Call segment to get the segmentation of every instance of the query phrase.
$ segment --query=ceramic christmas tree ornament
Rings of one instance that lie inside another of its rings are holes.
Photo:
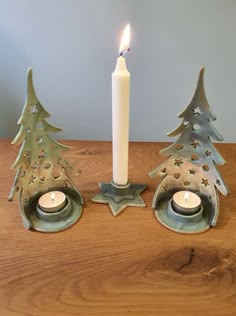
[[[162,178],[153,198],[153,206],[157,219],[166,227],[176,232],[189,233],[197,233],[202,232],[216,225],[219,211],[219,202],[217,190],[219,190],[223,195],[227,195],[229,192],[216,166],[217,164],[224,165],[225,161],[213,144],[212,140],[222,141],[223,138],[211,123],[216,117],[209,105],[205,95],[203,78],[204,74],[204,67],[200,71],[197,87],[193,97],[189,105],[177,116],[183,120],[178,127],[167,135],[170,136],[179,136],[173,144],[160,152],[163,155],[170,157],[148,175],[154,177],[158,176]]]
[[[81,195],[71,179],[71,175],[76,175],[80,172],[70,162],[63,158],[62,153],[70,148],[61,144],[50,137],[48,133],[56,133],[62,130],[50,124],[45,120],[51,116],[44,108],[37,97],[34,89],[32,77],[32,69],[28,69],[28,84],[26,101],[20,118],[18,122],[21,127],[12,144],[17,145],[21,145],[19,153],[12,167],[16,174],[9,197],[9,201],[12,201],[16,193],[19,198],[19,207],[24,226],[28,229],[32,229],[44,232],[53,232],[63,230],[67,228],[76,222],[82,214],[82,206],[83,200]]]

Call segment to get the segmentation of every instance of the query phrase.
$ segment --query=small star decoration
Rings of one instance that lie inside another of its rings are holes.
[[[26,132],[28,135],[31,131],[31,128],[29,127],[26,128]]]
[[[202,184],[206,186],[205,187],[209,185],[208,179],[202,179]]]
[[[168,184],[167,183],[164,187],[163,185],[163,189],[166,191],[168,191],[170,188]]]
[[[28,160],[30,157],[30,151],[28,150],[27,149],[24,153],[24,158],[25,156]]]
[[[33,175],[32,174],[29,180],[29,184],[31,184],[35,182],[33,181],[37,178]]]
[[[194,108],[192,109],[193,113],[193,115],[200,115],[202,111],[199,107]]]
[[[211,155],[211,152],[207,150],[206,150],[205,154],[207,157]]]
[[[174,164],[174,165],[179,166],[182,164],[183,164],[183,163],[182,159],[175,159]]]
[[[200,148],[200,144],[199,141],[193,140],[192,139],[191,147],[192,145],[195,149],[199,146]]]
[[[30,105],[30,112],[33,114],[35,114],[37,111],[38,113],[37,104],[33,104],[35,105]]]
[[[47,154],[43,149],[39,151],[38,156],[39,159],[44,158],[46,158]]]
[[[126,207],[131,206],[141,207],[145,207],[146,205],[140,195],[147,187],[145,184],[129,184],[128,186],[122,187],[117,186],[112,183],[99,183],[100,189],[101,187],[101,192],[92,198],[92,202],[98,203],[109,204],[109,205],[114,216],[116,216],[122,212]]]

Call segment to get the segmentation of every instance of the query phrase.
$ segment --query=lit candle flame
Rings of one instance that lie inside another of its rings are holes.
[[[51,194],[51,201],[54,202],[55,200],[55,193],[53,191]]]
[[[119,55],[122,56],[128,51],[130,50],[130,24],[127,24],[124,30],[121,42],[119,51]]]
[[[187,192],[185,192],[184,196],[184,200],[186,204],[187,202],[189,197],[189,193]]]

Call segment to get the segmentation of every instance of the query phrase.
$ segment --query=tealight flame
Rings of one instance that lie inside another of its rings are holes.
[[[55,193],[53,193],[55,192],[51,193],[51,201],[54,202],[55,200]]]
[[[122,56],[128,51],[130,50],[130,24],[127,24],[124,30],[123,35],[121,41],[119,52],[119,55]]]
[[[186,204],[187,202],[189,197],[189,193],[187,192],[185,192],[184,196],[184,200]]]

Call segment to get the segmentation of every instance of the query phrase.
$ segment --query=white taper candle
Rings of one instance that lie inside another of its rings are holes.
[[[116,67],[112,75],[112,133],[113,155],[113,182],[118,185],[126,185],[128,182],[128,155],[129,133],[129,111],[130,89],[130,74],[127,69],[126,64],[125,58],[123,56],[124,53],[129,50],[130,27],[131,26],[127,25],[123,36],[120,48],[120,55],[117,59]]]

